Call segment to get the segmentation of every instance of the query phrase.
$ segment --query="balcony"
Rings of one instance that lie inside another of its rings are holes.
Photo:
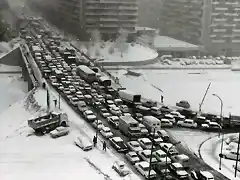
[[[115,22],[119,20],[116,18],[100,18],[100,21],[103,22]]]

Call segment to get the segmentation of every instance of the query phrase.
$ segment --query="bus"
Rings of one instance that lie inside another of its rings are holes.
[[[77,74],[81,77],[86,81],[89,83],[91,83],[97,80],[96,77],[96,73],[88,67],[84,65],[79,65],[77,68]]]

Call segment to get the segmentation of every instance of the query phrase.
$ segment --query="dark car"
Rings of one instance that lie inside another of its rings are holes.
[[[126,145],[123,140],[119,137],[112,137],[114,138],[110,138],[110,143],[114,149],[115,149],[119,152],[121,152],[126,153],[128,150]]]
[[[145,101],[147,102],[143,102],[142,105],[149,108],[153,107],[157,107],[157,102],[155,101]]]
[[[165,114],[168,113],[170,113],[172,110],[167,106],[162,106],[160,109],[161,112]]]
[[[176,106],[188,109],[190,108],[190,106],[189,102],[188,102],[184,100],[181,101],[177,103],[176,102]]]

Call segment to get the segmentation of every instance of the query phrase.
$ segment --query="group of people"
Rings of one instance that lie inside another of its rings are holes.
[[[93,140],[94,147],[96,147],[97,141],[97,137],[95,136],[94,135]],[[106,142],[104,140],[103,145],[103,150],[106,151]]]

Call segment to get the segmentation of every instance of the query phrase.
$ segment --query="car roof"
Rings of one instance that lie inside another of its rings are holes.
[[[145,161],[141,161],[140,163],[139,161],[139,165],[140,165],[144,168],[145,168],[149,167],[149,163]]]
[[[156,153],[161,154],[166,154],[163,150],[159,149],[160,150],[155,151]]]
[[[180,163],[176,162],[177,163],[172,163],[173,166],[177,168],[183,167]]]
[[[137,153],[133,151],[131,151],[127,153],[131,156],[136,155],[137,155]]]
[[[131,141],[129,143],[134,145],[138,145],[140,144],[136,141]]]
[[[143,141],[145,143],[150,142],[152,141],[148,138],[140,138],[139,140]]]
[[[112,130],[110,128],[105,126],[105,127],[102,128],[103,131],[107,131]]]
[[[213,178],[213,177],[212,173],[211,173],[207,171],[200,171],[200,173],[204,176],[208,178]]]
[[[112,139],[117,142],[122,142],[123,140],[119,137],[113,137]]]

